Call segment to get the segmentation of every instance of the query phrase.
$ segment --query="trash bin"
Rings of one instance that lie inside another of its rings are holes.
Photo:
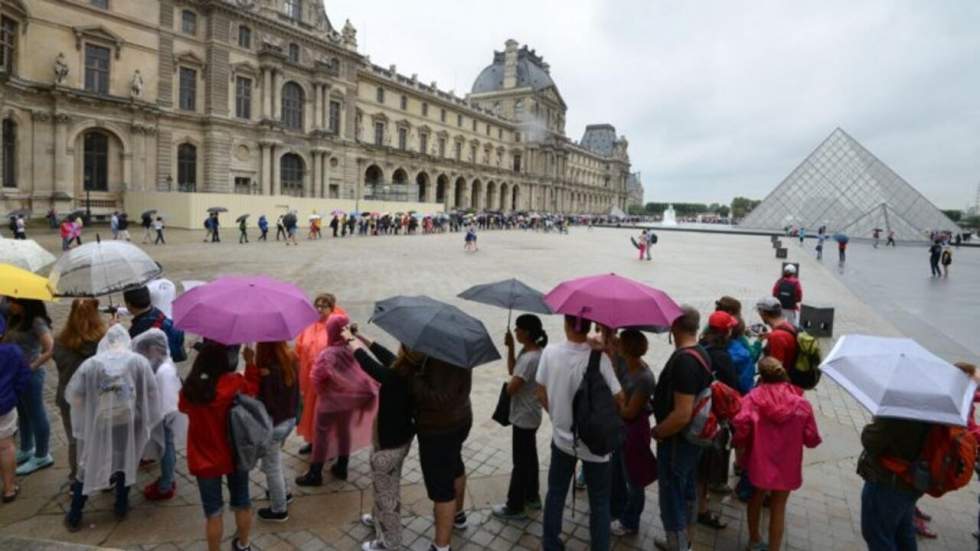
[[[800,328],[806,331],[811,335],[815,337],[833,337],[834,313],[834,308],[814,305],[802,304],[800,312],[800,320],[799,324]]]

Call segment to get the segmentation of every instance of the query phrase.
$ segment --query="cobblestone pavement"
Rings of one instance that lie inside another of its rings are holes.
[[[199,232],[170,232],[167,246],[147,247],[173,281],[210,278],[220,274],[264,273],[294,282],[311,292],[332,291],[364,331],[392,344],[386,335],[365,323],[375,300],[396,294],[426,294],[455,304],[480,318],[502,340],[507,312],[454,298],[468,286],[514,276],[543,291],[571,277],[612,271],[647,282],[706,312],[722,293],[739,297],[750,311],[755,299],[769,292],[780,268],[765,237],[663,232],[652,262],[638,262],[625,230],[575,228],[570,235],[511,232],[482,232],[478,254],[464,254],[462,235],[329,239],[288,247],[276,242],[240,245],[231,231],[220,245],[203,244]],[[23,478],[21,497],[13,504],[0,506],[0,536],[20,536],[138,550],[204,549],[202,516],[197,491],[180,450],[177,498],[163,503],[145,503],[140,489],[157,476],[153,468],[143,471],[131,494],[133,510],[124,522],[113,520],[110,494],[95,495],[86,508],[83,531],[69,535],[60,522],[68,504],[64,436],[52,399],[56,377],[49,366],[48,395],[56,467]],[[860,479],[853,473],[860,448],[858,435],[869,416],[832,381],[826,380],[810,396],[825,443],[805,455],[804,486],[789,498],[786,549],[860,549]],[[489,515],[490,506],[504,500],[511,463],[510,433],[489,420],[505,370],[500,362],[476,369],[473,394],[476,422],[465,450],[470,527],[455,536],[453,549],[537,549],[542,528],[539,512],[526,522],[500,522]],[[330,481],[319,489],[291,488],[296,497],[286,524],[254,523],[254,550],[321,549],[354,550],[371,535],[357,520],[372,507],[366,450],[352,457],[348,482]],[[836,306],[836,332],[900,335],[896,328],[855,297],[839,279],[809,256],[801,256],[803,282],[808,301]],[[939,500],[924,498],[922,508],[933,516],[939,540],[923,543],[923,549],[963,550],[977,547],[971,535],[977,524],[976,485]],[[415,448],[405,468],[403,489],[405,541],[409,549],[426,550],[432,535],[431,505],[423,489]],[[713,496],[711,505],[730,525],[720,532],[697,529],[696,549],[742,550],[748,539],[743,505]],[[653,539],[661,535],[655,484],[650,487],[639,535],[614,540],[614,549],[653,549]],[[588,549],[587,498],[579,491],[573,514],[570,496],[564,524],[570,550]],[[304,470],[304,459],[296,453],[301,443],[293,436],[286,445],[287,480]],[[648,361],[658,372],[671,348],[665,336],[653,336]],[[537,436],[543,471],[547,469],[550,425],[546,420]],[[265,495],[265,477],[253,471],[250,491],[255,498]],[[555,340],[561,338],[559,317],[545,319],[546,328]],[[67,304],[52,306],[57,328],[65,320]],[[54,234],[38,238],[53,251],[58,247]],[[226,515],[226,534],[230,537],[233,521]],[[899,249],[895,254],[917,254]]]

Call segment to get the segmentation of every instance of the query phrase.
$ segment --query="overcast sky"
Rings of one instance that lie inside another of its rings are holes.
[[[692,2],[653,2],[649,0],[496,0],[489,2],[450,0],[325,0],[328,16],[338,29],[348,17],[358,30],[359,50],[381,65],[397,64],[398,70],[462,95],[509,37],[536,49],[551,66],[551,74],[569,107],[566,132],[577,141],[588,123],[609,122],[628,138],[633,170],[641,171],[648,201],[728,202],[736,194],[761,199],[837,126],[843,128],[942,208],[963,208],[974,201],[980,176],[980,1],[950,1]]]

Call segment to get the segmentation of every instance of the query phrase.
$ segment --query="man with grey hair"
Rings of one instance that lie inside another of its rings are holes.
[[[660,375],[653,398],[653,407],[656,423],[651,435],[657,440],[659,502],[661,519],[667,536],[666,541],[654,541],[657,548],[672,551],[686,551],[691,548],[692,527],[696,502],[696,476],[702,448],[687,441],[682,434],[693,418],[695,397],[711,385],[712,379],[710,355],[698,344],[698,332],[700,328],[700,314],[692,306],[681,306],[682,314],[672,323],[671,332],[676,348]]]

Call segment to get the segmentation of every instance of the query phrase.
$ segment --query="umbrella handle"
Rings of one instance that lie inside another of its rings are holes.
[[[512,307],[508,309],[508,317],[507,328],[508,332],[510,331],[511,327]]]

